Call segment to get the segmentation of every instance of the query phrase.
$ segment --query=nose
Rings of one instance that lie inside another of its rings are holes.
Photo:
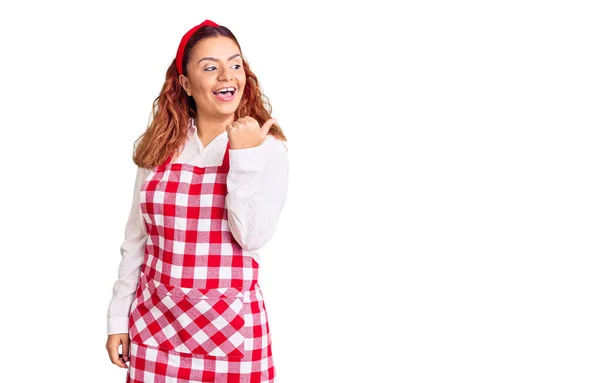
[[[233,74],[231,68],[225,67],[224,68],[220,73],[218,77],[218,80],[221,81],[228,81],[232,79],[233,78]]]

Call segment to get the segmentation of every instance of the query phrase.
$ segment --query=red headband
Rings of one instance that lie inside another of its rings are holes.
[[[183,54],[188,41],[193,34],[200,28],[206,25],[216,27],[220,26],[219,25],[210,20],[205,20],[205,21],[189,30],[183,37],[180,42],[177,53],[176,58],[176,64],[177,70],[179,74],[183,74]]]

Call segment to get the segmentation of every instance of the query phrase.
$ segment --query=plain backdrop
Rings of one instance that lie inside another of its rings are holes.
[[[260,280],[268,313],[278,383],[399,382],[405,383],[476,382],[598,382],[600,378],[599,141],[600,64],[598,10],[593,1],[457,1],[401,2],[202,2],[198,1],[92,2],[5,2],[0,7],[2,99],[0,106],[2,304],[1,309],[3,355],[0,382],[124,382],[126,371],[111,364],[106,351],[106,312],[120,261],[119,250],[131,201],[136,168],[131,159],[134,140],[145,130],[153,103],[184,32],[206,19],[228,26],[236,35],[288,139],[290,173],[289,194],[274,238],[263,248]]]

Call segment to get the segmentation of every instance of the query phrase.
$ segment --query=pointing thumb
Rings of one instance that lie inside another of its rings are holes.
[[[274,118],[270,118],[272,119],[267,120],[260,130],[261,134],[261,137],[264,139],[268,133],[272,125],[278,121]]]

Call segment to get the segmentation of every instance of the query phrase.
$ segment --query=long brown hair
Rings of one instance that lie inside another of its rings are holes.
[[[189,118],[194,118],[198,112],[193,98],[187,95],[179,83],[175,58],[167,70],[165,82],[159,95],[153,102],[152,113],[152,118],[146,130],[134,143],[133,161],[138,166],[150,169],[161,164],[182,145],[187,136]],[[246,75],[246,85],[239,105],[235,113],[234,120],[246,116],[250,116],[257,120],[261,126],[271,118],[272,107],[267,96],[262,94],[257,77],[250,69],[249,65],[242,54],[243,67]],[[186,67],[194,47],[198,42],[206,38],[222,36],[229,38],[235,42],[242,53],[241,48],[235,36],[227,27],[221,26],[216,27],[205,25],[193,34],[187,44],[183,54],[183,74],[187,76],[187,71]],[[284,141],[288,140],[276,122],[271,126],[268,134],[272,135]]]

